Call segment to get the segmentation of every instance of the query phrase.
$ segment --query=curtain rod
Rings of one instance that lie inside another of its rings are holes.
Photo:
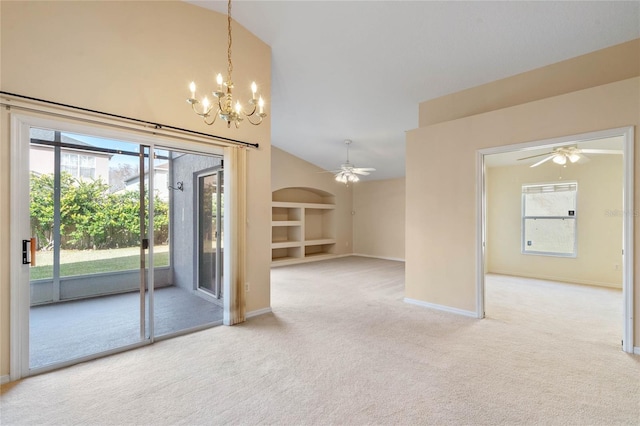
[[[259,148],[259,143],[251,143],[225,137],[217,136],[201,132],[168,125],[161,124],[134,118],[124,116],[90,109],[52,101],[1,91],[0,94],[28,100],[33,101],[41,102],[46,104],[58,106],[101,115],[108,117],[122,119],[153,126],[157,129],[166,129],[183,132],[217,140],[243,145],[249,147]]]

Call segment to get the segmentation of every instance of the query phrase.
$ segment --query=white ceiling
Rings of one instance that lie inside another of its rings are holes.
[[[344,139],[352,139],[350,159],[357,167],[374,167],[378,170],[365,179],[383,179],[404,176],[405,131],[418,127],[418,106],[420,102],[510,76],[640,37],[640,1],[532,1],[277,1],[258,1],[234,0],[231,13],[235,20],[272,47],[272,99],[268,99],[272,125],[272,144],[325,169],[335,169],[344,161],[346,154]],[[225,14],[227,1],[188,1]]]

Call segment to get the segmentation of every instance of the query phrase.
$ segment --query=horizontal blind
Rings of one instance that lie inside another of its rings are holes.
[[[522,190],[523,194],[545,193],[556,192],[577,191],[577,182],[566,182],[568,183],[554,184],[548,184],[526,185],[522,185]]]

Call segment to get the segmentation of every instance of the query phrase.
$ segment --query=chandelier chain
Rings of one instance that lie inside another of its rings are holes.
[[[232,59],[232,34],[231,27],[232,23],[231,12],[231,0],[229,0],[228,3],[228,74],[227,81],[231,84],[231,77],[233,68]]]

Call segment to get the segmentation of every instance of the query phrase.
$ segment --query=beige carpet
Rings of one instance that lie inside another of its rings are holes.
[[[640,358],[620,351],[621,296],[619,291],[525,280],[510,281],[504,277],[490,277],[487,284],[487,320],[476,320],[405,304],[403,300],[404,264],[395,262],[353,257],[272,270],[272,312],[235,327],[219,327],[3,386],[0,424],[177,424],[200,425],[225,424],[338,424],[353,425],[376,424],[560,424],[583,425],[640,424]]]

